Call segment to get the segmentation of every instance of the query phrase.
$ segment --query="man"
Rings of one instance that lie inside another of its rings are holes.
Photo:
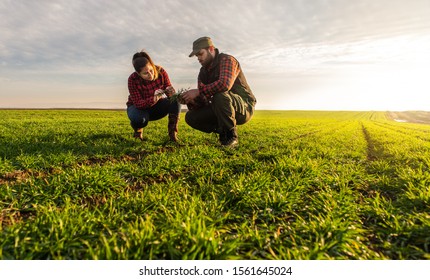
[[[185,120],[192,127],[203,132],[210,133],[214,132],[219,134],[219,139],[222,146],[230,148],[235,148],[238,144],[238,136],[236,126],[244,124],[250,120],[254,111],[256,100],[248,84],[238,61],[231,55],[220,53],[218,49],[214,47],[212,40],[208,37],[202,37],[193,42],[193,49],[189,56],[190,57],[196,56],[199,62],[202,66],[198,76],[198,88],[187,91],[181,94],[181,101],[188,106],[189,111],[186,113]]]

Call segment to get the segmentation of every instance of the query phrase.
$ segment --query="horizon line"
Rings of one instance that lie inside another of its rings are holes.
[[[100,108],[84,107],[80,108],[74,107],[48,107],[44,108],[36,107],[0,107],[0,110],[95,110],[118,111],[126,111],[128,108]],[[366,110],[362,110],[340,109],[255,109],[255,111],[330,111],[337,112],[341,111],[358,112],[430,112],[426,110],[370,110],[372,109]],[[189,110],[185,108],[180,111],[184,112]]]

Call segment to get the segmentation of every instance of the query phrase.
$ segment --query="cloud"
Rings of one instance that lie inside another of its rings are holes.
[[[355,3],[346,3],[338,0],[309,2],[303,1],[220,1],[216,4],[208,1],[198,1],[164,1],[155,3],[154,1],[37,1],[12,1],[2,4],[1,11],[6,16],[1,23],[1,35],[3,43],[0,48],[1,57],[9,66],[42,67],[61,67],[67,64],[87,65],[108,63],[121,63],[134,52],[143,48],[154,54],[163,62],[170,62],[175,57],[186,57],[195,38],[205,35],[212,36],[216,44],[226,51],[240,54],[261,49],[272,49],[299,46],[305,44],[330,44],[342,42],[347,43],[375,37],[390,36],[424,21],[425,1],[410,1],[407,6],[401,5],[404,1],[362,1]]]
[[[286,76],[297,90],[300,84],[311,84],[313,79],[324,79],[336,72],[371,64],[376,65],[387,63],[420,63],[420,60],[428,61],[430,23],[428,19],[430,5],[427,0],[392,0],[347,2],[342,0],[318,1],[284,0],[262,1],[257,0],[217,1],[180,0],[156,1],[145,0],[135,1],[1,1],[0,38],[0,74],[4,89],[13,92],[24,89],[15,85],[25,80],[28,86],[43,94],[44,87],[38,87],[44,83],[54,91],[61,91],[61,86],[85,91],[85,84],[91,93],[95,87],[104,92],[123,87],[126,95],[125,81],[132,70],[130,60],[134,52],[146,49],[156,62],[167,69],[173,82],[179,87],[194,86],[199,68],[197,61],[188,57],[193,40],[201,36],[210,35],[221,51],[232,54],[238,58],[253,87],[264,90],[270,82],[270,88],[285,88]],[[97,94],[103,99],[103,92]]]

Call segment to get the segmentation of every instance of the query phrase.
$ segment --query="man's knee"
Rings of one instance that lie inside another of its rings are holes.
[[[217,106],[223,106],[231,103],[231,97],[228,91],[224,92],[220,92],[213,95],[212,99],[212,103]]]
[[[195,111],[189,110],[185,115],[185,120],[188,125],[194,129],[207,133],[209,133],[213,132],[216,128],[216,119],[214,115],[212,118],[211,114],[208,118],[208,111],[204,112],[200,111]]]

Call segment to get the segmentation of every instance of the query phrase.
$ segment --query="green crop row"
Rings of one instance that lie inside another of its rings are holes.
[[[4,110],[0,112],[0,235],[0,258],[5,259],[429,259],[429,149],[426,133],[430,126],[398,123],[389,120],[383,112],[257,111],[251,123],[239,127],[240,147],[234,150],[219,148],[216,135],[205,134],[194,131],[181,120],[179,129],[180,143],[175,145],[167,140],[167,119],[151,122],[144,132],[145,142],[135,141],[124,111]]]

